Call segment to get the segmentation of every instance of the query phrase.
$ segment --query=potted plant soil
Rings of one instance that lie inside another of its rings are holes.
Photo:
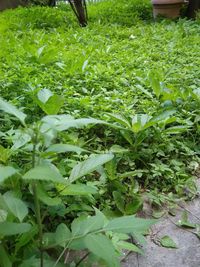
[[[182,7],[186,1],[184,0],[152,0],[153,8],[153,12],[154,18],[155,18],[160,15],[168,18],[176,18],[180,16],[180,11]]]

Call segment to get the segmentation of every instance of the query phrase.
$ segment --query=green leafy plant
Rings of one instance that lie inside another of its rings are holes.
[[[112,153],[91,155],[86,160],[73,164],[75,166],[71,170],[67,171],[67,175],[64,177],[56,166],[57,161],[56,156],[60,153],[66,153],[70,152],[81,153],[85,152],[83,149],[69,144],[54,144],[54,141],[60,133],[74,127],[79,128],[90,124],[99,123],[100,121],[92,119],[74,119],[73,117],[62,115],[50,115],[43,118],[39,121],[29,126],[26,122],[26,114],[2,99],[0,99],[0,109],[18,119],[22,126],[12,131],[12,136],[9,141],[13,144],[10,149],[11,156],[0,168],[1,203],[0,206],[0,237],[2,241],[1,247],[2,260],[0,265],[3,267],[15,264],[19,266],[64,266],[64,262],[68,260],[66,253],[69,249],[74,250],[86,250],[95,255],[95,260],[101,259],[105,262],[107,266],[119,266],[119,258],[121,249],[125,248],[129,248],[134,251],[141,252],[139,248],[133,244],[128,244],[129,234],[136,235],[140,240],[142,236],[154,221],[141,219],[131,216],[111,219],[107,219],[103,213],[96,209],[96,214],[92,216],[88,214],[83,214],[78,218],[73,220],[70,229],[68,224],[63,221],[59,217],[53,222],[55,230],[52,229],[44,222],[51,219],[48,208],[67,204],[66,197],[85,196],[91,197],[93,194],[97,194],[97,189],[93,186],[87,185],[87,182],[81,182],[80,179],[95,171],[104,164],[113,159]],[[43,104],[39,104],[43,110],[50,114],[55,111],[53,103],[47,110],[45,105],[48,101],[44,94],[49,97],[49,91],[44,91],[38,96]],[[24,154],[26,163],[20,166],[18,162],[11,159],[13,154],[20,156]],[[8,132],[5,132],[4,137],[5,142],[8,141]],[[15,135],[19,136],[19,131],[21,135],[20,139],[16,139]],[[52,101],[58,101],[55,96]],[[10,239],[9,236],[14,236],[14,239]],[[12,246],[12,252],[9,250]]]

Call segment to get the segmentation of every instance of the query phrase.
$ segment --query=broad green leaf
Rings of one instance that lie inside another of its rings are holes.
[[[121,192],[115,191],[113,192],[113,196],[115,203],[115,204],[119,210],[120,212],[124,213],[125,202],[124,197],[123,197]]]
[[[83,219],[84,218],[80,218],[76,219],[73,221],[71,226],[72,230],[72,235],[74,236],[81,235],[85,235],[91,232],[99,230],[103,228],[105,222],[105,218],[102,213],[97,213],[95,216],[87,217]]]
[[[187,228],[191,228],[194,229],[196,228],[196,224],[192,223],[189,221],[187,211],[184,211],[182,214],[181,218],[178,222],[177,225],[180,226]]]
[[[10,157],[12,153],[11,149],[7,149],[0,145],[0,164],[1,162],[5,164],[8,160]]]
[[[2,209],[0,209],[0,222],[2,222],[6,221],[8,214],[8,212]]]
[[[58,113],[63,105],[64,103],[64,98],[62,96],[58,95],[55,95],[51,96],[45,104],[41,105],[40,106],[45,113],[49,115],[53,115]]]
[[[144,129],[148,128],[149,127],[153,125],[151,124],[149,124],[149,122],[151,118],[152,117],[146,114],[136,114],[132,119],[132,129],[134,133],[137,133]]]
[[[53,94],[49,89],[45,88],[43,89],[41,89],[37,94],[38,99],[43,103],[45,104],[49,99],[52,95],[53,97]]]
[[[21,124],[25,124],[25,122],[26,114],[25,114],[19,110],[14,106],[6,101],[0,97],[0,110],[1,110],[9,114],[13,115],[17,118],[23,123]]]
[[[66,247],[67,243],[67,239],[68,241],[71,237],[71,233],[68,227],[63,223],[62,223],[60,224],[59,224],[57,228],[55,233],[55,237],[56,245],[59,245],[63,247],[63,248]]]
[[[164,210],[162,211],[154,211],[152,215],[154,217],[152,218],[158,219],[162,217],[166,214],[166,211]]]
[[[52,232],[45,232],[47,233],[43,233],[43,242],[44,246],[54,246],[56,242],[55,239],[56,234]]]
[[[150,71],[148,77],[151,85],[154,92],[157,97],[158,98],[162,92],[162,88],[160,82],[158,73],[154,71]]]
[[[110,231],[122,233],[127,233],[142,232],[146,232],[150,226],[156,222],[156,220],[145,219],[137,218],[134,216],[123,216],[125,217],[116,218],[108,222],[108,224],[104,227],[105,231]]]
[[[0,244],[0,260],[1,258],[0,265],[2,267],[12,267],[12,264],[9,253],[7,252],[3,246],[3,245]]]
[[[119,241],[117,244],[118,247],[122,249],[131,251],[144,255],[144,253],[140,248],[133,244],[129,242],[123,241]]]
[[[27,232],[20,236],[17,241],[15,248],[15,253],[17,253],[17,252],[20,248],[25,246],[30,242],[33,240],[34,240],[34,238],[38,233],[38,227],[39,226],[35,225],[30,229],[31,230]]]
[[[160,239],[160,243],[163,247],[170,248],[177,248],[177,244],[174,242],[172,238],[168,236],[165,236]]]
[[[86,248],[85,242],[84,241],[84,237],[80,237],[80,238],[72,240],[71,242],[71,239],[69,243],[68,244],[68,248],[74,250],[85,250]]]
[[[31,135],[26,132],[26,131],[19,129],[20,130],[15,130],[15,133],[13,137],[12,138],[13,145],[11,149],[14,150],[16,150],[22,147],[31,141]]]
[[[88,64],[89,60],[88,59],[84,61],[82,68],[82,71],[83,73]]]
[[[107,175],[108,179],[110,180],[114,180],[118,178],[117,173],[117,163],[115,158],[112,159],[114,160],[111,160],[105,164],[105,168]]]
[[[107,115],[115,121],[121,125],[125,126],[127,128],[131,128],[131,125],[128,119],[127,119],[123,116],[119,114],[112,114],[108,113]]]
[[[60,195],[82,195],[95,194],[97,193],[97,189],[95,187],[89,186],[82,184],[73,184],[68,186],[63,190],[61,191]]]
[[[129,177],[136,177],[134,176],[138,177],[142,177],[143,173],[147,172],[144,170],[138,169],[133,171],[127,172],[125,172],[121,174],[119,174],[119,177],[122,179]]]
[[[35,258],[35,256],[32,257],[23,261],[19,266],[20,267],[39,267],[41,262],[41,259],[39,258]],[[44,262],[43,267],[55,267],[55,261],[54,259],[50,260],[52,259],[44,259]],[[66,267],[66,264],[62,263],[58,263],[57,265],[56,263],[56,267]]]
[[[118,154],[122,154],[130,152],[130,150],[126,148],[124,148],[118,145],[114,145],[110,148],[110,152],[113,153]]]
[[[55,145],[51,145],[46,151],[47,152],[62,153],[71,152],[76,152],[74,153],[80,154],[85,151],[87,151],[77,146],[66,144],[53,144]]]
[[[0,184],[4,182],[5,180],[18,172],[19,171],[14,168],[10,166],[0,166]]]
[[[43,52],[45,47],[47,46],[45,45],[41,47],[37,50],[37,54],[36,52],[38,59],[42,54]]]
[[[122,135],[131,146],[134,146],[134,144],[132,136],[132,132],[124,131],[123,130],[119,132],[122,134]]]
[[[91,118],[74,119],[72,116],[68,115],[51,115],[44,117],[42,120],[43,124],[41,128],[42,131],[44,132],[50,130],[48,129],[53,129],[58,131],[62,131],[67,130],[70,128],[82,128],[91,124],[106,124],[106,122],[99,120]]]
[[[83,176],[88,174],[92,172],[98,168],[100,166],[101,166],[112,159],[113,157],[113,155],[111,154],[103,154],[101,155],[96,155],[84,161],[77,164],[72,170],[69,178],[71,183]]]
[[[170,127],[164,130],[163,132],[167,134],[179,134],[184,132],[188,130],[188,127],[187,126],[183,126],[179,125],[181,126],[176,126]]]
[[[116,254],[115,249],[110,239],[107,237],[101,234],[90,234],[85,237],[85,242],[86,246],[90,252],[91,251],[94,254],[100,258],[101,258],[106,262],[106,266],[111,267],[120,267],[120,263],[119,262],[117,252]]]
[[[23,179],[28,180],[34,180],[51,181],[57,183],[59,183],[66,184],[66,180],[64,179],[60,173],[54,166],[44,165],[43,166],[39,165],[41,166],[36,166],[36,167],[28,171],[23,177]]]
[[[138,232],[134,232],[133,234],[132,232],[132,235],[137,242],[141,245],[144,246],[147,242],[147,241],[144,236],[144,235]]]
[[[156,122],[164,121],[165,120],[169,118],[175,113],[176,113],[176,110],[172,109],[173,110],[167,110],[163,112],[162,112],[159,114],[155,116],[151,119],[151,121]]]
[[[136,213],[137,212],[142,209],[143,205],[143,201],[141,197],[137,196],[133,196],[133,197],[130,201],[130,202],[126,204],[125,209],[125,214],[128,215],[132,215]]]
[[[61,204],[61,199],[57,197],[50,197],[47,192],[47,191],[43,189],[42,185],[37,184],[39,185],[37,185],[37,190],[38,198],[44,203],[49,206],[55,206]]]
[[[9,192],[8,192],[3,195],[3,198],[7,206],[12,214],[19,219],[20,222],[22,222],[25,217],[26,217],[28,213],[28,209],[26,205],[21,199],[17,198],[14,196]]]
[[[20,234],[30,231],[30,230],[32,226],[30,224],[26,223],[22,223],[6,222],[0,222],[0,236],[10,236],[18,234]]]

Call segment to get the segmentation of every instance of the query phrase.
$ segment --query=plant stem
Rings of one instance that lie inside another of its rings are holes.
[[[40,267],[42,267],[44,266],[43,249],[43,235],[42,222],[41,217],[40,206],[37,189],[37,183],[35,182],[33,182],[32,185],[33,194],[34,198],[35,214],[38,226],[39,232],[39,241],[40,259]],[[35,136],[33,139],[33,146],[32,163],[32,168],[36,167],[35,166],[36,156],[36,149],[37,139],[37,135],[35,135]]]
[[[78,262],[75,266],[76,267],[77,267],[87,258],[90,253],[89,252],[85,254]]]

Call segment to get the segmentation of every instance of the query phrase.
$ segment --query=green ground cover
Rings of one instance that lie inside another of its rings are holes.
[[[25,173],[25,179],[33,179],[35,174],[29,172],[33,149],[41,163],[53,163],[63,176],[70,176],[72,181],[79,179],[74,186],[64,193],[65,200],[61,202],[56,197],[52,203],[49,196],[55,196],[54,192],[62,192],[64,187],[41,184],[39,191],[41,203],[50,204],[48,211],[55,220],[44,218],[48,232],[64,219],[70,222],[78,215],[92,213],[94,205],[104,212],[107,216],[130,215],[141,209],[143,200],[140,193],[147,193],[151,201],[158,205],[172,199],[193,197],[196,193],[194,175],[198,168],[199,161],[200,81],[200,21],[185,21],[187,20],[153,22],[151,15],[151,7],[148,1],[131,1],[126,6],[123,1],[107,1],[89,6],[90,21],[87,28],[79,28],[70,10],[64,5],[56,9],[36,7],[6,11],[0,14],[0,96],[27,114],[26,122],[29,128],[21,126],[19,122],[11,116],[1,113],[0,148],[0,161],[2,166],[9,165]],[[61,131],[55,121],[56,117],[48,117],[51,123],[44,119],[31,128],[34,123],[46,115],[67,114],[63,121],[69,120],[68,125],[63,126],[68,132]],[[16,190],[17,196],[21,196],[21,182],[16,178],[10,186],[10,179],[2,188],[2,192]],[[77,162],[91,159],[91,154],[98,159],[88,163],[96,166],[81,172],[81,168],[74,170]],[[46,135],[38,129],[41,124],[45,127],[54,126],[52,135]],[[77,147],[51,147],[57,143],[67,144]],[[79,121],[72,119],[92,118],[102,121]],[[0,103],[1,110],[14,114],[10,110]],[[33,137],[36,127],[39,135],[37,143]],[[20,248],[16,249],[14,257],[17,263],[21,260],[15,258]],[[18,113],[17,117],[24,123],[23,115]],[[29,201],[28,193],[23,199]],[[25,254],[28,259],[29,252],[25,250]],[[110,263],[106,266],[116,266]],[[23,184],[24,190],[27,185]]]

